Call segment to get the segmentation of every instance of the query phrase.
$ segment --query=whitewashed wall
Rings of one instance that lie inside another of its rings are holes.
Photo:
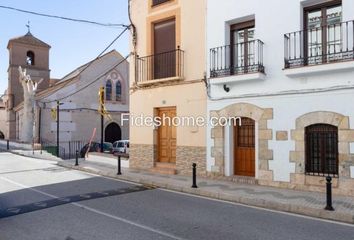
[[[276,131],[287,131],[290,139],[290,130],[295,128],[295,120],[302,115],[314,111],[330,111],[342,114],[350,117],[350,125],[354,127],[354,109],[349,105],[353,102],[354,90],[354,62],[344,63],[348,65],[350,69],[288,77],[284,70],[284,34],[302,30],[303,20],[303,7],[314,4],[320,3],[325,1],[315,0],[306,1],[300,0],[225,0],[221,1],[215,0],[208,0],[207,15],[207,73],[209,77],[210,61],[209,49],[229,44],[229,26],[236,22],[254,17],[255,21],[255,38],[264,41],[264,55],[265,77],[261,80],[236,82],[228,81],[227,86],[231,89],[228,93],[224,91],[223,84],[217,84],[218,79],[223,81],[227,78],[210,79],[210,97],[208,101],[208,112],[221,109],[234,103],[250,103],[263,108],[274,108],[274,119],[268,123],[269,128],[273,129],[273,140],[269,142],[269,148],[273,149],[274,159],[269,163],[269,167],[274,173],[274,180],[290,182],[290,173],[296,172],[294,164],[289,162],[289,152],[295,149],[294,141],[275,141]],[[354,20],[354,0],[342,0],[343,21]],[[215,160],[211,156],[211,148],[214,144],[211,138],[210,126],[207,132],[207,170],[210,172]],[[351,144],[351,151],[354,152],[354,144]],[[352,167],[352,177],[354,177],[354,167]]]
[[[61,101],[64,105],[60,105],[60,141],[72,141],[81,140],[88,141],[92,135],[94,127],[97,129],[94,140],[100,139],[100,115],[98,112],[98,91],[101,86],[105,86],[106,80],[109,79],[112,73],[119,76],[122,83],[123,100],[119,102],[113,101],[106,103],[106,109],[115,113],[111,113],[112,121],[120,125],[120,112],[129,112],[129,74],[129,66],[128,62],[124,62],[117,67],[113,68],[119,62],[123,59],[116,51],[105,55],[98,60],[94,61],[91,66],[84,71],[81,75],[75,77],[74,83],[66,86],[51,94],[41,101],[45,102],[52,101],[66,96],[81,89],[85,86],[94,81],[91,85],[78,93]],[[57,127],[56,120],[51,118],[50,112],[51,108],[56,108],[56,102],[45,104],[45,108],[42,108],[42,125],[41,132],[42,138],[48,141],[55,141],[56,137],[56,131]],[[129,126],[121,126],[122,136],[123,139],[129,139]],[[104,126],[108,125],[111,121],[106,118]]]

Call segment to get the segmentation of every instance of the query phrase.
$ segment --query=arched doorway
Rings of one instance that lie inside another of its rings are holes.
[[[5,137],[2,131],[0,131],[0,139],[4,139]]]
[[[121,140],[121,130],[120,126],[116,123],[113,122],[106,126],[105,131],[105,142],[109,142],[114,143],[116,141]]]

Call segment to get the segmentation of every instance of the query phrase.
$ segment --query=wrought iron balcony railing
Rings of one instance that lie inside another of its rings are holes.
[[[183,78],[184,70],[184,51],[179,49],[171,51],[148,56],[144,57],[136,57],[136,77],[137,81],[141,83],[149,81],[176,77],[179,78]]]
[[[341,62],[345,61],[354,60],[354,21],[346,21],[348,22],[343,22],[305,30],[284,34],[285,54],[284,53],[285,61],[285,68],[291,68],[315,65],[337,62]]]
[[[253,40],[248,42],[240,43],[233,45],[229,45],[213,48],[210,51],[210,78],[234,75],[251,73],[255,73],[259,72],[264,73],[263,56],[263,49],[264,43],[260,40]]]

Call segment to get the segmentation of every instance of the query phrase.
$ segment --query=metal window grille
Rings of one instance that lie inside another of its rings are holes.
[[[305,129],[305,143],[306,147],[305,170],[306,175],[327,176],[338,177],[338,128],[334,126],[326,124],[317,124],[309,126]]]
[[[237,136],[237,145],[240,147],[254,147],[255,145],[255,125],[254,120],[247,118],[242,118],[241,122],[241,126],[239,126],[239,120],[237,120],[237,125],[238,129]]]

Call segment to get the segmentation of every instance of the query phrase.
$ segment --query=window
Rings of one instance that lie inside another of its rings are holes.
[[[306,153],[305,162],[305,170],[306,174],[311,175],[316,175],[323,176],[327,175],[338,176],[338,128],[334,126],[326,124],[316,124],[306,127],[305,132],[305,143],[306,147],[305,149]]]
[[[111,80],[107,80],[106,85],[105,92],[106,90],[106,99],[107,101],[111,101],[112,99],[112,85]]]
[[[119,81],[117,81],[116,86],[116,101],[120,101],[122,96],[122,89],[121,82]]]
[[[161,4],[169,1],[171,0],[152,0],[152,6],[160,5]]]
[[[307,64],[318,64],[335,60],[338,58],[337,53],[340,53],[342,49],[342,31],[343,31],[341,23],[342,19],[342,10],[341,1],[332,1],[332,2],[325,4],[304,9],[304,13],[305,45],[305,59],[307,59]]]
[[[33,52],[32,51],[28,51],[26,55],[26,64],[29,65],[34,65],[35,63],[35,56]]]
[[[213,48],[210,49],[210,77],[213,78],[225,76],[253,73],[264,73],[263,56],[263,49],[264,43],[260,40],[255,38],[255,20],[251,20],[245,22],[234,24],[230,26],[230,44]]]

